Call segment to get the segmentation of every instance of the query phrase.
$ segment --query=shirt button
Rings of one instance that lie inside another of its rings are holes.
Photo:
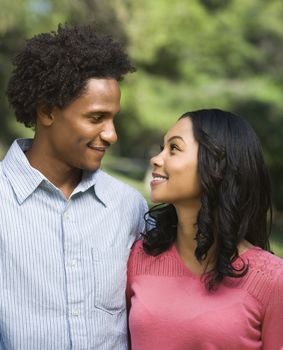
[[[66,211],[63,215],[65,220],[70,220],[71,216],[69,213],[69,212]]]
[[[77,264],[77,260],[76,259],[72,259],[69,264],[71,267],[75,267]]]
[[[71,316],[76,316],[76,317],[80,315],[80,314],[79,310],[75,309],[73,310],[72,310],[71,314],[73,315]]]

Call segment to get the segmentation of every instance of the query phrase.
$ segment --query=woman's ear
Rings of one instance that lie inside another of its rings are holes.
[[[39,122],[42,126],[46,126],[47,127],[52,125],[54,120],[54,117],[52,113],[52,109],[51,108],[47,106],[42,104],[43,105],[38,105],[36,111],[37,109],[37,116],[38,124]]]

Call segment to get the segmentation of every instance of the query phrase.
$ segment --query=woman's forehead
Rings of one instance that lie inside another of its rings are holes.
[[[185,138],[192,137],[193,135],[193,133],[192,122],[190,118],[183,118],[179,120],[168,130],[164,137],[164,140],[167,140],[175,136]]]

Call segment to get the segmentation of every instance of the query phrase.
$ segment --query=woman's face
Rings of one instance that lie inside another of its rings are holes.
[[[151,159],[151,164],[153,167],[151,186],[151,201],[157,203],[168,203],[176,205],[180,204],[185,205],[189,205],[195,202],[199,202],[201,194],[201,186],[197,170],[198,162],[198,143],[195,139],[193,133],[193,128],[191,119],[186,117],[181,119],[174,125],[168,131],[164,138],[164,144],[160,153]]]

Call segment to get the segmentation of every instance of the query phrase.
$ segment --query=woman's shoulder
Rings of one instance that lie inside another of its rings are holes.
[[[135,264],[153,264],[155,260],[160,260],[161,256],[165,255],[168,253],[166,252],[162,253],[156,256],[153,256],[145,252],[144,248],[143,247],[143,241],[142,239],[135,242],[131,250],[130,256],[129,259],[129,263]]]
[[[283,270],[283,259],[267,251],[266,251],[259,247],[253,247],[246,252],[243,257],[248,263],[251,270],[260,272],[260,273],[268,275],[270,277],[275,277],[282,274]]]
[[[144,240],[140,239],[136,241],[133,245],[131,249],[131,255],[135,254],[141,251],[142,249],[143,251],[143,241]]]
[[[245,289],[256,298],[264,303],[267,303],[272,293],[276,290],[282,290],[283,286],[283,259],[273,254],[258,247],[253,247],[243,254],[237,260],[235,266],[237,268],[242,268],[243,260],[248,267],[248,273],[237,282],[236,278],[234,282],[240,286]]]
[[[133,245],[130,255],[128,265],[128,269],[131,275],[145,275],[168,276],[179,276],[185,273],[180,265],[173,251],[173,247],[155,256],[149,254],[144,250],[143,245],[143,241],[139,240]]]
[[[128,262],[128,266],[134,267],[133,266],[142,262],[148,258],[150,257],[150,256],[146,254],[143,248],[143,240],[141,239],[139,240],[137,240],[132,247],[131,250]]]

